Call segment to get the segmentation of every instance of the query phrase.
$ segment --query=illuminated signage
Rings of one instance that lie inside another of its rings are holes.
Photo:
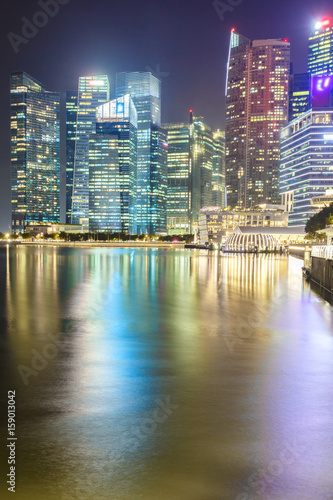
[[[102,86],[106,83],[102,80],[90,80],[89,82],[89,86]]]
[[[333,141],[333,134],[325,134],[324,136],[324,140],[331,141]]]
[[[333,75],[329,76],[312,76],[312,108],[318,108],[331,107],[333,104]]]
[[[120,102],[118,102],[116,108],[116,113],[119,114],[124,114],[124,103]]]
[[[332,22],[330,18],[326,18],[321,21],[317,22],[315,26],[316,29],[326,28],[331,26]]]
[[[330,87],[330,83],[332,86],[332,77],[326,77],[324,78],[318,78],[316,83],[316,87],[318,91],[323,91],[328,88]]]

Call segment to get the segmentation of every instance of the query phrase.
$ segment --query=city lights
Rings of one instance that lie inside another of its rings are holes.
[[[332,22],[332,21],[330,18],[326,18],[321,21],[317,22],[315,26],[316,29],[327,28],[331,26]]]
[[[89,82],[89,86],[95,87],[93,86],[96,86],[97,87],[105,85],[105,82],[102,80],[90,80]]]

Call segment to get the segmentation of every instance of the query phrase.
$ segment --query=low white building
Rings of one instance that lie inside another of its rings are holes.
[[[30,233],[34,235],[46,235],[57,234],[63,232],[74,234],[81,234],[89,231],[81,224],[76,225],[68,224],[31,224],[25,227],[25,232]]]
[[[273,228],[278,227],[288,227],[289,213],[284,211],[283,205],[272,205],[264,204],[257,209],[233,210],[228,210],[217,207],[205,207],[201,209],[198,215],[199,223],[199,238],[200,244],[212,243],[223,243],[227,236],[231,235],[238,226],[245,227]]]

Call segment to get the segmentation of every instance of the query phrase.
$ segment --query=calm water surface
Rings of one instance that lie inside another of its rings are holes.
[[[333,309],[301,280],[302,260],[277,256],[220,256],[214,253],[182,250],[35,248],[2,248],[0,252],[0,336],[2,415],[5,419],[7,390],[16,390],[17,412],[17,499],[208,500],[308,500],[332,500],[333,493]],[[12,498],[6,492],[6,426],[1,426],[1,498]]]

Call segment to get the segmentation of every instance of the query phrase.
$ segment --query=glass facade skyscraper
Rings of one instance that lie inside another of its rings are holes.
[[[289,121],[293,120],[311,108],[311,74],[309,73],[292,74],[290,78],[289,101]]]
[[[167,152],[167,177],[168,181],[167,200],[167,229],[169,234],[191,234],[191,213],[190,209],[191,205],[191,175],[190,152],[190,127],[189,123],[180,123],[178,124],[164,124],[163,127],[167,134],[167,141],[168,145]]]
[[[137,153],[137,113],[131,97],[128,93],[127,95],[113,100],[97,108],[97,122],[96,129],[97,135],[95,141],[92,135],[90,144],[95,144],[95,151],[97,150],[100,139],[102,138],[102,142],[100,145],[100,155],[102,156],[105,145],[105,139],[109,136],[117,139],[116,148],[118,156],[118,163],[119,171],[117,175],[119,179],[120,204],[121,208],[121,231],[125,233],[136,234],[137,230],[136,223],[136,175]]]
[[[217,206],[222,207],[224,196],[224,187],[223,183],[224,177],[224,135],[219,131],[213,132],[209,126],[205,124],[202,117],[191,117],[190,134],[191,162],[191,223],[196,222],[198,214],[201,208],[217,204]]]
[[[155,208],[156,195],[153,191],[153,169],[157,167],[152,164],[155,160],[155,156],[153,156],[152,145],[155,144],[152,132],[153,126],[159,128],[161,124],[161,82],[149,72],[130,72],[117,74],[116,79],[116,98],[120,97],[126,94],[130,94],[133,100],[137,113],[138,120],[137,139],[137,193],[136,197],[137,217],[137,230],[139,234],[150,233],[153,227],[160,226],[153,221],[157,213]]]
[[[213,206],[225,208],[225,133],[219,130],[218,130],[213,133],[213,146],[214,150],[213,157],[212,189],[212,202]]]
[[[77,116],[77,91],[67,91],[66,94],[66,223],[71,224],[72,199],[73,187],[73,176],[74,168],[75,148],[76,132]]]
[[[313,33],[309,36],[308,51],[308,72],[313,75],[329,75],[333,74],[333,27],[331,18],[326,18],[321,21],[317,22]]]
[[[21,234],[29,223],[60,223],[60,98],[58,93],[44,91],[44,86],[36,80],[24,72],[18,72],[11,75],[10,89],[11,93],[10,101],[11,115],[11,171],[12,193],[12,232]]]
[[[118,141],[117,137],[106,134],[97,134],[90,135],[89,142],[89,230],[92,232],[117,232],[121,231],[121,205],[120,182],[120,177],[118,155]]]
[[[311,198],[326,194],[327,190],[333,187],[333,108],[322,108],[312,109],[295,119],[282,129],[281,134],[280,186],[280,190],[283,205],[290,211],[289,220],[289,225],[304,225],[316,210],[311,204]]]
[[[163,128],[167,131],[168,151],[167,157],[168,169],[168,194],[167,208],[168,234],[190,234],[192,230],[192,224],[197,221],[197,215],[202,207],[215,205],[220,207],[224,206],[225,171],[225,158],[224,133],[219,131],[214,132],[204,122],[202,117],[194,117],[190,111],[190,123],[164,124]]]
[[[192,193],[191,200],[191,223],[196,222],[198,213],[203,206],[211,206],[213,202],[213,198],[212,194],[213,188],[214,146],[213,134],[210,128],[204,122],[202,117],[192,117],[191,122],[190,130],[191,142],[192,184],[191,189]]]
[[[75,145],[73,181],[71,222],[76,225],[82,220],[88,220],[89,216],[89,135],[96,132],[96,108],[109,100],[109,81],[107,76],[103,75],[97,76],[79,77],[77,108],[77,117]]]
[[[232,30],[229,51],[226,93],[226,167],[227,205],[233,207],[244,208],[264,203],[279,203],[278,179],[280,150],[279,146],[280,128],[288,122],[288,100],[290,65],[290,44],[286,41],[278,39],[251,41]]]
[[[150,216],[149,221],[148,234],[166,234],[167,230],[167,135],[165,131],[156,126],[152,126],[151,131],[151,155],[150,178]]]

